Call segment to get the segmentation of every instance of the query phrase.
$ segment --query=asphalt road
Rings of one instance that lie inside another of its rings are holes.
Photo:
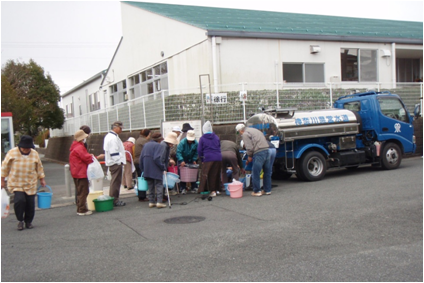
[[[310,183],[300,182],[294,177],[287,181],[274,181],[275,186],[271,196],[253,197],[246,191],[241,199],[233,199],[227,196],[220,196],[211,201],[196,199],[194,195],[174,196],[172,209],[149,209],[147,203],[139,203],[136,197],[126,197],[127,206],[89,216],[76,216],[75,206],[70,205],[37,211],[33,230],[16,231],[16,218],[13,214],[1,222],[2,248],[1,281],[287,281],[423,281],[423,158],[418,158],[404,159],[400,168],[391,172],[365,166],[354,171],[340,170],[329,172],[323,181]],[[181,223],[170,224],[164,221],[178,216]],[[182,224],[182,217],[187,217],[190,223]],[[189,203],[185,205],[178,204],[184,201]]]

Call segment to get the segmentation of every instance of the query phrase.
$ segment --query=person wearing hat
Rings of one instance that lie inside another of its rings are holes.
[[[195,138],[195,132],[192,130],[187,130],[187,137],[181,140],[182,141],[178,144],[176,156],[179,169],[179,176],[180,174],[180,168],[185,166],[186,164],[188,165],[193,164],[197,164],[198,157],[197,146],[198,148],[198,143]],[[186,194],[187,190],[187,186],[186,182],[180,182],[182,194]],[[197,193],[197,186],[196,182],[191,182],[191,188],[193,193]],[[183,130],[184,132],[184,127]]]
[[[263,133],[257,129],[249,127],[250,128],[246,128],[244,124],[237,124],[236,129],[237,133],[241,135],[248,157],[246,165],[252,161],[252,175],[253,189],[252,196],[259,197],[263,195],[261,191],[260,184],[260,175],[262,168],[264,172],[263,181],[264,195],[271,195],[271,173],[272,171],[270,165],[269,145]]]
[[[127,204],[119,199],[120,190],[122,179],[123,166],[126,162],[125,150],[122,142],[120,138],[119,139],[119,134],[122,133],[123,123],[119,121],[117,121],[112,124],[110,132],[106,135],[104,139],[103,148],[105,152],[105,165],[107,166],[112,178],[111,177],[109,192],[109,196],[114,197],[114,206],[124,206]]]
[[[134,165],[134,154],[135,138],[133,137],[129,137],[127,141],[123,143],[126,155],[126,163],[124,166],[124,170],[122,180],[122,186],[126,189],[130,190],[134,189],[133,172],[137,170],[136,169]]]
[[[199,192],[209,191],[211,197],[215,197],[217,193],[221,191],[221,168],[222,156],[221,151],[220,140],[218,136],[213,132],[211,123],[208,120],[203,127],[203,136],[199,139],[198,148],[198,155],[202,161],[201,174]]]
[[[45,175],[42,163],[33,143],[33,138],[27,135],[23,135],[20,140],[17,146],[8,151],[2,163],[1,174],[1,189],[7,188],[5,178],[7,177],[7,187],[10,193],[14,193],[14,209],[16,217],[18,221],[18,230],[23,230],[25,222],[25,228],[29,229],[33,228],[32,222],[35,215],[35,197],[37,190],[37,184],[39,179],[42,187],[46,187]]]
[[[172,128],[172,132],[176,133],[177,135],[177,144],[173,145],[170,150],[170,158],[169,165],[171,166],[175,166],[176,164],[176,155],[177,147],[179,143],[181,140],[181,135],[182,131],[180,127],[178,126],[176,126]]]
[[[145,144],[141,153],[139,164],[140,164],[140,169],[144,177],[147,182],[148,188],[149,208],[155,208],[153,207],[162,208],[167,206],[163,202],[163,172],[166,171],[167,166],[163,162],[167,159],[164,155],[168,154],[169,159],[169,151],[160,144],[164,141],[160,133],[153,133],[150,141]],[[169,148],[165,141],[164,146]],[[171,140],[167,138],[168,142]]]
[[[181,132],[182,130],[182,133],[180,137],[180,141],[184,139],[185,137],[186,139],[187,133],[190,130],[194,130],[193,126],[192,128],[191,125],[188,123],[184,123]]]
[[[82,130],[78,130],[74,135],[74,140],[70,148],[69,162],[71,174],[74,180],[76,195],[77,214],[81,216],[90,215],[92,214],[92,211],[88,210],[86,203],[87,203],[87,197],[89,193],[89,181],[87,177],[87,171],[88,165],[93,162],[93,155],[88,153],[84,145],[85,141],[88,136],[89,135]],[[100,159],[102,155],[100,155],[95,158]]]

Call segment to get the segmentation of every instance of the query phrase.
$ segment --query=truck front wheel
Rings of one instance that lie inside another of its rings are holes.
[[[310,151],[302,156],[299,161],[297,171],[297,175],[301,177],[300,179],[307,181],[319,181],[325,176],[327,168],[326,167],[326,163],[324,157],[321,153],[314,151]]]
[[[390,170],[398,168],[401,162],[402,158],[402,154],[400,149],[398,145],[394,143],[387,143],[384,147],[382,151],[381,157],[382,159],[382,168],[386,170]]]

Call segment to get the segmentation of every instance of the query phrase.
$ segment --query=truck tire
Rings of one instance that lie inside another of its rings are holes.
[[[402,159],[402,153],[398,145],[394,143],[387,143],[384,147],[381,153],[381,161],[382,168],[386,170],[390,170],[398,168],[400,166]]]
[[[324,156],[320,153],[316,151],[310,151],[302,156],[299,161],[297,174],[301,180],[310,181],[319,181],[325,176],[327,168],[326,163]]]

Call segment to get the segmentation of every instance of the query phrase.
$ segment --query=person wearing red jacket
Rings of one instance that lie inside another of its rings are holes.
[[[80,130],[75,133],[73,142],[70,148],[70,152],[69,161],[71,174],[73,178],[77,194],[77,215],[91,215],[92,211],[88,210],[86,205],[87,199],[89,192],[89,182],[87,176],[87,169],[89,164],[93,162],[93,155],[88,153],[84,145],[88,136],[83,130]],[[101,159],[103,155],[100,155],[95,158]]]

